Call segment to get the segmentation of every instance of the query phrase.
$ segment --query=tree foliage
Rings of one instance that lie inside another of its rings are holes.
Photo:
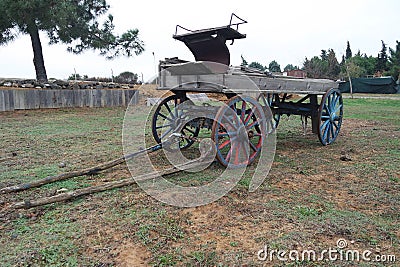
[[[352,52],[350,47],[350,43],[351,42],[347,41],[347,46],[345,54],[345,59],[350,59],[352,56]]]
[[[328,52],[327,60],[328,64],[327,65],[327,69],[326,78],[333,79],[337,79],[340,72],[340,66],[335,53],[333,49],[329,49]]]
[[[376,66],[375,70],[378,72],[382,72],[381,73],[388,70],[388,62],[387,49],[386,45],[382,39],[382,48],[378,55],[377,59]]]
[[[127,71],[120,73],[116,78],[115,76],[115,81],[119,83],[125,83],[136,84],[138,80],[138,75],[134,73]]]
[[[109,6],[105,0],[62,0],[58,1],[54,0],[31,0],[27,1],[23,0],[0,0],[0,8],[1,12],[0,21],[0,44],[6,44],[15,39],[21,34],[25,34],[30,35],[34,53],[34,62],[36,74],[38,80],[47,80],[47,75],[44,65],[41,41],[39,35],[40,31],[46,32],[49,39],[49,44],[63,43],[68,46],[67,50],[74,53],[79,54],[86,50],[91,49],[99,51],[101,55],[105,56],[109,59],[122,55],[128,56],[137,55],[144,51],[144,43],[138,38],[138,29],[132,29],[124,33],[120,36],[113,33],[115,27],[113,23],[114,17],[108,13]],[[99,19],[105,17],[104,23],[100,24]]]
[[[293,70],[297,70],[300,68],[297,66],[295,66],[291,64],[289,64],[285,66],[284,71],[287,72]]]
[[[308,77],[313,78],[325,78],[328,69],[328,65],[327,61],[317,56],[313,56],[309,61],[306,57],[303,64],[303,68],[306,72]]]
[[[282,71],[281,70],[280,66],[277,62],[277,61],[274,60],[269,63],[269,67],[268,68],[270,72],[274,72],[278,73]]]
[[[395,49],[389,48],[390,55],[388,59],[389,61],[390,75],[395,78],[395,79],[400,81],[400,42],[398,41],[396,41],[396,47]]]
[[[374,75],[375,71],[375,68],[377,60],[375,57],[371,56],[367,56],[366,54],[362,55],[357,54],[353,57],[346,61],[348,62],[347,63],[348,73],[346,73],[347,69],[342,69],[342,73],[341,76],[345,77],[349,75],[354,78],[357,78],[366,76],[370,75]]]
[[[261,71],[265,71],[266,69],[267,68],[258,62],[251,62],[248,66],[248,67],[260,70]]]

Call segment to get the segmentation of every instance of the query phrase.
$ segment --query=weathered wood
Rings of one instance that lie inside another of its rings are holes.
[[[8,90],[1,90],[0,93],[0,111],[10,111],[14,110],[14,104],[13,106],[14,101],[14,97],[13,96],[12,91]]]
[[[100,165],[90,168],[85,169],[78,171],[73,171],[68,173],[64,173],[59,175],[51,176],[46,177],[46,178],[28,183],[12,186],[0,189],[0,194],[3,194],[22,191],[41,186],[47,184],[68,179],[75,177],[86,175],[96,174],[102,171],[120,164],[125,162],[124,158],[119,158],[119,159]]]
[[[310,79],[306,78],[302,79],[292,77],[280,76],[270,76],[266,74],[255,72],[247,72],[233,67],[225,73],[209,70],[204,66],[200,68],[204,63],[197,63],[197,66],[190,63],[178,64],[162,71],[160,75],[160,90],[166,90],[198,92],[212,92],[216,93],[223,92],[236,92],[241,93],[266,91],[270,92],[283,93],[314,94],[322,94],[333,88],[338,88],[338,83],[331,80],[323,79]]]
[[[34,181],[29,183],[22,184],[8,187],[0,189],[0,194],[4,194],[14,192],[22,191],[41,186],[47,184],[68,179],[75,177],[86,175],[92,175],[121,164],[128,160],[145,153],[149,151],[154,151],[160,149],[161,147],[160,145],[157,145],[144,149],[117,159],[92,167],[77,171],[74,171],[54,176],[49,176],[43,179]]]
[[[198,159],[190,161],[181,165],[169,168],[159,172],[157,171],[147,174],[139,176],[132,178],[123,179],[118,181],[108,182],[104,184],[96,186],[89,187],[55,195],[55,196],[41,198],[34,200],[27,200],[20,202],[12,204],[8,207],[11,209],[20,209],[22,208],[27,209],[35,207],[68,200],[72,199],[86,195],[104,191],[131,185],[136,183],[154,179],[158,178],[162,176],[166,176],[181,172],[185,170],[200,166],[204,164],[203,160],[209,156],[209,153],[205,153]]]
[[[35,207],[68,200],[86,195],[113,189],[131,185],[136,183],[138,178],[142,181],[158,178],[161,175],[169,175],[182,171],[174,167],[166,170],[162,173],[156,172],[143,176],[137,177],[136,179],[130,178],[125,179],[117,181],[109,182],[102,185],[94,186],[76,190],[69,192],[58,194],[54,196],[41,198],[34,200],[27,200],[20,202],[12,204],[9,208],[14,209],[20,209],[22,208],[27,209]]]
[[[0,90],[0,111],[6,111],[30,109],[50,108],[89,107],[104,107],[127,106],[132,98],[132,104],[138,104],[138,91],[134,90],[114,89],[115,90],[97,89],[85,89],[75,90],[65,89],[61,90],[57,89],[17,89],[15,90]]]

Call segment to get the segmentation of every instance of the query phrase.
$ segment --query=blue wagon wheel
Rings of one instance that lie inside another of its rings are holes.
[[[319,130],[318,134],[320,142],[324,145],[328,145],[334,142],[338,135],[342,124],[343,112],[343,101],[341,93],[336,89],[332,89],[327,91],[323,97],[319,109]]]
[[[154,113],[152,120],[152,133],[154,138],[157,143],[164,141],[173,133],[180,130],[181,134],[187,137],[197,137],[199,133],[200,129],[201,128],[192,121],[184,125],[180,125],[184,122],[184,110],[176,107],[181,104],[185,101],[191,101],[187,99],[180,97],[176,95],[171,95],[160,102],[157,108]],[[194,142],[194,140],[189,138],[180,138],[179,143],[179,148],[182,149],[190,147]]]
[[[279,98],[279,94],[273,93],[261,93],[258,98],[258,100],[264,108],[268,106],[270,109],[272,113],[272,120],[270,121],[271,125],[270,124],[271,128],[270,132],[276,129],[278,126],[280,119],[281,115],[278,111],[278,104],[280,100]]]
[[[215,143],[217,152],[216,157],[219,162],[224,166],[237,167],[244,167],[252,163],[260,153],[263,141],[265,137],[266,129],[265,116],[262,108],[258,102],[253,98],[245,96],[235,96],[229,100],[226,106],[220,108],[214,120],[212,128],[212,139]]]

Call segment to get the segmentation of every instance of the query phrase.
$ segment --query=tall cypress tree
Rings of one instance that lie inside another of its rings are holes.
[[[350,59],[352,56],[352,52],[351,50],[349,41],[347,41],[346,56],[345,55],[346,60]]]
[[[375,66],[375,71],[383,72],[388,70],[388,62],[387,49],[386,45],[382,39],[382,48],[378,55],[377,59],[376,68]]]

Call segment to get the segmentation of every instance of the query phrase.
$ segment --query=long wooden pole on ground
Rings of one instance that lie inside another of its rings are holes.
[[[121,164],[128,160],[145,153],[149,151],[155,151],[162,148],[162,144],[158,144],[149,148],[141,150],[136,152],[102,164],[98,165],[94,167],[88,168],[82,170],[65,173],[54,176],[49,176],[43,179],[27,183],[7,187],[0,189],[0,194],[4,194],[26,190],[44,185],[58,181],[69,179],[75,177],[86,175],[92,175]]]
[[[140,181],[144,181],[158,178],[161,176],[165,176],[174,174],[182,171],[188,169],[199,166],[205,163],[202,161],[207,157],[207,153],[199,158],[177,166],[166,169],[160,172],[153,172],[149,174],[143,175],[133,178],[133,177],[116,181],[106,183],[102,185],[94,186],[76,190],[69,192],[63,193],[49,197],[45,197],[33,200],[27,200],[20,202],[14,203],[9,206],[10,209],[20,209],[22,208],[27,209],[35,207],[68,200],[90,194],[131,185],[136,183]]]

